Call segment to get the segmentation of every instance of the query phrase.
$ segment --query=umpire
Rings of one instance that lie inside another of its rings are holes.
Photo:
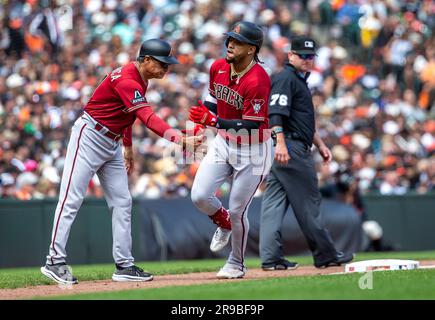
[[[314,142],[326,164],[333,158],[331,152],[315,130],[315,112],[310,91],[307,85],[307,80],[314,64],[315,50],[316,43],[310,38],[303,36],[292,38],[291,50],[288,54],[289,63],[285,65],[284,69],[273,77],[269,104],[270,125],[276,136],[275,160],[268,178],[266,191],[263,199],[260,228],[260,254],[263,270],[278,270],[293,269],[297,267],[297,263],[285,260],[282,247],[281,229],[284,216],[290,203],[295,214],[297,220],[312,252],[315,267],[320,268],[339,265],[353,260],[353,254],[345,254],[336,250],[329,234],[321,225],[319,208],[321,200],[315,166],[311,152],[311,147]]]

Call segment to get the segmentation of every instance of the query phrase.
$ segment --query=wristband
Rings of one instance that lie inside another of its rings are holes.
[[[276,134],[284,132],[283,128],[281,127],[279,127],[273,130],[275,133]]]

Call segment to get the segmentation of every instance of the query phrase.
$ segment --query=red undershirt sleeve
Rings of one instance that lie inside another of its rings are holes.
[[[172,142],[178,143],[180,141],[181,137],[179,130],[177,130],[168,125],[166,122],[156,115],[154,113],[151,107],[144,107],[137,110],[136,113],[137,117],[152,131],[158,135]]]
[[[125,128],[123,136],[123,144],[125,147],[129,147],[132,146],[132,125],[131,125],[126,128]]]

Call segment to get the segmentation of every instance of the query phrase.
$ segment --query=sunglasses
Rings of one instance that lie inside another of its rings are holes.
[[[160,61],[156,59],[151,56],[147,56],[149,57],[153,60],[157,62],[157,64],[158,62],[160,66],[165,69],[169,67],[170,65],[169,63],[165,63]]]
[[[313,60],[315,58],[315,54],[301,54],[293,51],[294,54],[298,56],[303,60]]]

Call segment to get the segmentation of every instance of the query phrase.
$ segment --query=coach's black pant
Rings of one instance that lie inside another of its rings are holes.
[[[313,254],[314,261],[320,262],[327,261],[337,254],[335,247],[329,234],[323,227],[320,220],[320,207],[321,197],[318,186],[318,181],[314,163],[310,148],[301,141],[286,138],[287,145],[291,158],[286,166],[274,163],[267,181],[267,187],[263,198],[260,227],[260,255],[263,265],[272,265],[284,259],[282,244],[281,229],[284,216],[290,204],[301,229]]]

